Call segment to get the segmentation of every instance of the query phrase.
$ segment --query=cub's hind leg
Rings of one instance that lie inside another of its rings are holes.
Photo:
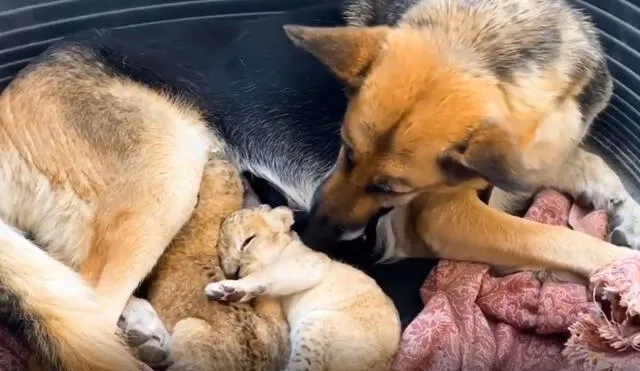
[[[312,313],[291,326],[291,349],[289,359],[285,371],[323,371],[327,369],[329,365],[329,342],[332,340],[328,337],[332,330],[327,322]]]
[[[306,315],[291,326],[291,352],[285,371],[340,371],[344,370],[353,371],[381,371],[388,370],[390,366],[390,361],[379,356],[376,347],[370,340],[371,329],[365,329],[359,321],[335,311],[317,311]]]
[[[173,345],[171,351],[174,362],[169,366],[167,371],[214,371],[216,370],[225,371],[226,365],[220,363],[213,355],[219,352],[217,348],[219,338],[216,334],[216,329],[204,320],[196,318],[188,317],[177,322],[173,329],[172,340]]]

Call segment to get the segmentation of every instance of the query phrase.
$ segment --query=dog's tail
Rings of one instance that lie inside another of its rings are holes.
[[[38,357],[45,370],[96,371],[119,371],[140,370],[139,364],[129,352],[117,333],[117,325],[103,321],[98,300],[94,292],[79,275],[38,248],[18,232],[0,221],[0,316],[8,320],[8,324],[15,329],[18,335],[22,336]]]

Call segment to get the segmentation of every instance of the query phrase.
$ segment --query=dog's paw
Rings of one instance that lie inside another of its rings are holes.
[[[583,192],[576,198],[576,203],[586,208],[590,208],[604,210],[610,215],[615,215],[620,207],[628,201],[630,197],[624,189],[619,190],[615,188],[608,189],[605,187],[598,187],[588,191]]]
[[[605,210],[610,217],[610,229],[609,238],[612,243],[616,245],[629,247],[639,251],[640,247],[640,206],[628,193],[618,178],[606,180],[611,177],[606,177],[597,183],[592,183],[588,190],[581,193],[575,201],[582,206],[595,209]]]
[[[150,303],[145,300],[136,298],[131,298],[122,314],[119,322],[119,326],[126,337],[128,343],[135,351],[137,357],[146,364],[152,367],[166,366],[169,362],[170,342],[170,335]]]
[[[576,201],[580,205],[596,209],[606,210],[610,218],[610,227],[609,240],[616,245],[629,247],[636,250],[640,250],[640,206],[622,187],[616,187],[608,188],[604,186],[596,188],[590,192],[583,192]]]
[[[612,216],[610,226],[611,231],[609,237],[611,242],[616,245],[629,247],[635,250],[640,250],[640,205],[632,199],[630,198],[616,209]]]
[[[264,292],[265,288],[262,286],[250,287],[242,285],[239,281],[229,280],[208,284],[205,289],[205,294],[216,301],[231,302],[240,302],[238,303],[246,302],[254,298]]]

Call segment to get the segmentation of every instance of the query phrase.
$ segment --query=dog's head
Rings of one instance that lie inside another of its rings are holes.
[[[383,209],[405,204],[422,192],[439,189],[446,190],[452,187],[483,187],[489,182],[506,189],[521,188],[518,177],[520,159],[516,139],[507,124],[507,106],[498,82],[471,66],[454,62],[456,50],[443,51],[444,46],[417,28],[357,27],[322,28],[295,26],[285,26],[286,33],[295,44],[311,53],[331,70],[346,87],[349,102],[341,130],[342,145],[335,168],[315,194],[309,228],[303,239],[312,246],[333,242],[346,233],[361,230],[371,217]]]
[[[285,245],[298,236],[290,230],[294,220],[292,211],[285,207],[270,208],[267,204],[237,211],[230,215],[222,224],[218,246],[218,251],[222,269],[227,277],[239,276],[243,277],[255,270],[258,266],[270,262]]]

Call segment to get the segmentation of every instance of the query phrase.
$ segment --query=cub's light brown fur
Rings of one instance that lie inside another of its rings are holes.
[[[286,370],[331,370],[335,371],[378,370],[389,370],[400,339],[400,323],[397,311],[391,301],[378,286],[375,281],[359,270],[331,259],[323,253],[314,251],[304,245],[295,232],[289,230],[293,223],[293,215],[290,209],[283,207],[271,209],[266,204],[257,208],[241,210],[231,215],[224,223],[221,231],[220,254],[223,268],[228,276],[239,273],[239,279],[222,281],[208,285],[206,289],[207,294],[218,300],[243,302],[257,296],[272,296],[281,298],[291,329],[291,342],[292,350]]]
[[[196,208],[191,218],[178,234],[160,260],[154,272],[149,290],[149,301],[171,334],[171,365],[168,370],[281,370],[287,359],[289,348],[288,327],[280,305],[275,299],[259,298],[254,305],[245,303],[221,304],[210,300],[202,292],[207,283],[225,279],[224,274],[220,266],[216,246],[222,221],[233,212],[242,208],[244,190],[239,174],[231,164],[224,160],[212,160],[205,170]]]
[[[198,111],[187,105],[105,71],[90,52],[77,48],[53,51],[21,72],[0,95],[0,152],[0,190],[4,198],[0,201],[1,237],[5,244],[0,250],[0,279],[13,306],[12,313],[23,313],[16,321],[25,324],[26,338],[48,370],[111,371],[135,370],[139,364],[118,337],[117,321],[132,293],[151,270],[176,233],[188,219],[195,205],[204,167],[211,152],[219,151],[221,146],[206,127]],[[35,245],[14,231],[10,227],[31,233]]]
[[[441,257],[505,265],[560,268],[583,275],[632,252],[567,229],[543,225],[505,215],[481,203],[476,193],[491,184],[508,192],[532,192],[543,186],[554,186],[577,196],[585,191],[598,207],[605,208],[625,222],[615,226],[613,239],[640,248],[640,206],[630,198],[617,176],[601,159],[579,147],[595,116],[604,108],[610,96],[612,84],[594,28],[585,17],[562,0],[425,0],[413,1],[355,0],[347,2],[347,20],[358,27],[316,28],[289,26],[284,27],[291,40],[323,61],[350,90],[350,99],[342,128],[343,144],[337,165],[318,194],[309,240],[330,230],[359,230],[381,207],[396,207],[390,218],[399,215],[410,223],[409,229]],[[394,23],[384,24],[392,10],[400,11]]]

